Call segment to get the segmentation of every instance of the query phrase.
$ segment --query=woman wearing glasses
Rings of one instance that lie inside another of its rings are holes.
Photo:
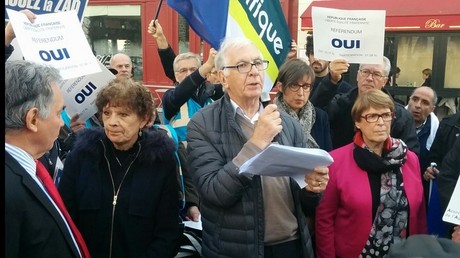
[[[330,179],[316,211],[316,249],[318,258],[329,257],[385,257],[392,244],[400,242],[410,235],[427,233],[425,207],[418,160],[416,154],[408,149],[404,141],[390,137],[390,129],[394,114],[394,104],[391,98],[380,90],[371,89],[360,94],[354,104],[351,113],[355,127],[355,135],[352,143],[336,149],[330,153],[334,160],[333,164],[329,167]]]
[[[315,78],[315,74],[312,68],[306,62],[301,59],[295,58],[288,61],[281,66],[275,84],[278,89],[274,102],[279,108],[298,120],[302,126],[307,137],[310,146],[322,149],[328,151],[332,150],[332,143],[330,135],[330,128],[327,113],[319,108],[315,108],[309,100]]]

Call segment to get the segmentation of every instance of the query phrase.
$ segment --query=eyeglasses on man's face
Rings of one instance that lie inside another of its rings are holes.
[[[189,72],[192,73],[198,69],[198,67],[191,67],[189,68],[181,68],[176,71],[179,73],[185,73]]]
[[[253,62],[255,63],[246,62],[242,62],[236,65],[232,66],[226,66],[222,69],[231,68],[235,69],[236,68],[239,73],[246,73],[250,72],[253,66],[259,71],[262,71],[267,69],[269,62],[268,60],[257,60]]]
[[[369,123],[373,123],[377,122],[379,118],[382,118],[383,121],[386,122],[392,121],[394,114],[393,112],[388,112],[380,114],[375,113],[371,113],[361,116],[363,118]]]
[[[306,92],[310,92],[312,87],[313,86],[309,83],[302,84],[294,83],[288,86],[291,90],[295,92],[299,91],[300,87],[301,88]]]
[[[378,72],[372,72],[368,70],[364,69],[360,69],[362,70],[359,70],[360,74],[365,78],[366,78],[370,75],[372,75],[372,78],[377,80],[381,80],[382,79],[386,76]]]

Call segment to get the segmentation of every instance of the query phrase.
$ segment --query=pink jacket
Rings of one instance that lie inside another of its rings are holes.
[[[357,258],[364,247],[369,235],[372,225],[372,196],[367,173],[358,167],[353,158],[353,143],[329,152],[335,161],[329,168],[330,179],[322,198],[316,210],[315,223],[316,244],[317,258]],[[410,235],[427,233],[425,208],[418,157],[413,152],[408,150],[406,163],[402,166],[403,181],[410,208],[408,229]]]

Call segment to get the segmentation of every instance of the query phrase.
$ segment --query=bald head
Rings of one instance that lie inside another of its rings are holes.
[[[411,95],[408,104],[408,109],[411,113],[414,119],[416,126],[419,126],[425,122],[430,113],[434,111],[435,106],[437,98],[435,91],[429,87],[423,86],[415,89]]]
[[[117,70],[117,75],[116,73],[117,78],[131,78],[132,74],[132,63],[131,59],[128,55],[121,53],[119,53],[112,56],[110,63],[111,68]]]

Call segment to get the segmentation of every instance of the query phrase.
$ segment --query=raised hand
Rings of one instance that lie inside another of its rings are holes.
[[[331,79],[331,80],[335,85],[342,78],[342,74],[347,72],[350,65],[349,64],[346,59],[334,59],[336,60],[332,60],[329,64],[329,71]]]
[[[13,40],[16,36],[10,21],[5,28],[5,46],[9,46]],[[36,16],[33,12],[27,9],[26,9],[19,11],[22,13],[24,13],[31,23],[34,23]]]
[[[166,49],[169,45],[165,36],[161,25],[158,20],[158,19],[154,20],[151,20],[148,27],[148,33],[152,35],[153,39],[154,37],[156,41],[159,49]]]

